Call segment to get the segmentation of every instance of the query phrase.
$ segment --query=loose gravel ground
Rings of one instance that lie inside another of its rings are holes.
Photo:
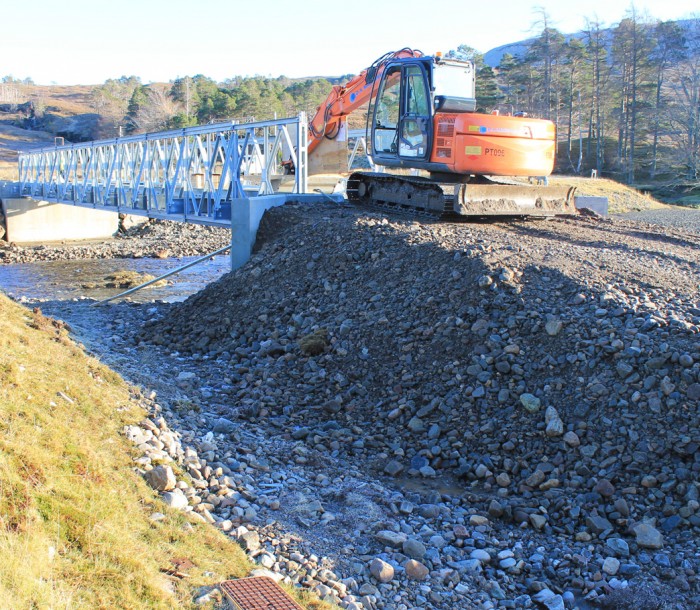
[[[700,232],[700,210],[679,208],[675,207],[667,207],[663,209],[649,210],[638,212],[632,212],[619,215],[619,217],[638,222],[677,228],[696,232]]]
[[[258,249],[249,264],[180,304],[120,305],[94,309],[87,301],[42,304],[44,312],[67,320],[86,346],[134,382],[156,392],[151,423],[128,433],[146,452],[137,466],[157,485],[163,460],[178,463],[185,474],[165,499],[237,537],[261,570],[309,587],[346,608],[424,609],[574,607],[696,608],[700,603],[700,488],[700,231],[621,219],[573,218],[476,224],[440,224],[383,216],[344,206],[287,206],[270,211],[264,220]]]

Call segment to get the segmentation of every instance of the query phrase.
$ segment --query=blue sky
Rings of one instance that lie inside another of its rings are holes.
[[[137,75],[145,82],[168,81],[180,76],[201,74],[220,80],[236,75],[303,76],[357,73],[385,52],[408,46],[430,53],[450,50],[463,43],[485,52],[497,46],[527,38],[537,31],[542,7],[554,26],[565,34],[585,28],[586,19],[611,26],[623,18],[633,4],[628,0],[589,0],[580,3],[558,0],[537,0],[532,4],[518,0],[475,1],[457,0],[442,2],[423,0],[354,0],[342,2],[307,0],[186,0],[26,0],[5,3],[0,41],[0,76],[30,77],[38,84],[95,84],[124,75]],[[637,12],[662,20],[683,18],[700,12],[699,0],[637,0],[634,5]]]

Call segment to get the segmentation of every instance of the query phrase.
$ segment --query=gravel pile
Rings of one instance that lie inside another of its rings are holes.
[[[205,255],[230,243],[231,235],[230,229],[226,227],[214,227],[160,220],[150,220],[144,224],[133,226],[116,234],[113,239],[97,242],[69,242],[57,244],[21,246],[0,241],[0,264],[29,263],[42,261],[65,260],[126,258],[161,258]]]
[[[176,486],[181,509],[194,511],[240,540],[260,569],[309,588],[348,609],[565,608],[579,607],[694,608],[699,606],[700,342],[700,234],[684,230],[654,228],[629,221],[588,218],[484,224],[434,224],[333,206],[284,206],[265,215],[258,250],[249,264],[179,305],[95,307],[47,304],[47,312],[65,317],[90,347],[133,381],[157,389],[163,417],[184,441],[182,449],[160,442],[188,476],[176,483],[168,473],[146,474],[159,459],[139,463],[146,476]],[[158,436],[165,426],[154,417],[144,433]],[[149,440],[130,430],[140,447]]]

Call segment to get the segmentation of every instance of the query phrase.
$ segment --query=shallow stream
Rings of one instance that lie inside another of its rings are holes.
[[[103,299],[119,294],[127,289],[99,287],[108,275],[121,271],[133,271],[158,277],[196,259],[198,257],[183,257],[162,259],[149,258],[131,259],[105,259],[50,261],[22,264],[0,265],[0,291],[16,298],[25,297],[30,299],[63,300],[84,297]],[[168,278],[168,285],[161,287],[147,287],[128,296],[130,300],[137,302],[149,302],[155,300],[171,302],[181,301],[200,290],[230,270],[230,259],[228,255],[222,255],[203,262]],[[95,288],[85,288],[84,285],[99,285]]]

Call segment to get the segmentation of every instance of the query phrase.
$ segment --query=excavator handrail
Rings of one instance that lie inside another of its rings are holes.
[[[354,77],[344,85],[335,85],[309,122],[308,154],[312,153],[324,137],[334,139],[338,134],[338,125],[342,117],[348,115],[368,101],[374,96],[375,84],[389,62],[395,59],[424,57],[421,51],[406,47],[394,52],[389,52],[379,58],[370,66]]]

